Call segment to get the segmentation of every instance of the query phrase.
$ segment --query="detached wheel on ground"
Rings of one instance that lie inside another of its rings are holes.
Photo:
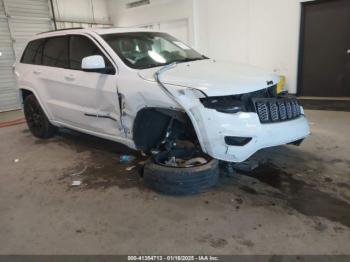
[[[43,139],[47,139],[53,136],[54,136],[57,131],[58,128],[54,126],[50,123],[48,119],[34,95],[29,95],[25,98],[24,103],[24,112],[28,127],[32,134],[36,137]]]
[[[218,161],[211,158],[195,150],[181,149],[175,149],[171,151],[159,153],[146,163],[144,169],[144,182],[147,187],[164,194],[173,195],[191,195],[204,192],[216,185],[219,177],[219,172]]]

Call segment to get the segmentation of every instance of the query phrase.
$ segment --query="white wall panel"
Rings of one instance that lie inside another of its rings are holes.
[[[0,50],[1,54],[0,59],[0,112],[2,111],[14,109],[18,108],[19,104],[18,96],[18,92],[16,90],[16,85],[14,76],[12,70],[12,66],[15,60],[15,56],[13,50],[11,37],[8,25],[7,19],[3,18],[0,18]]]
[[[166,32],[172,35],[185,43],[189,44],[189,36],[188,21],[187,19],[183,19],[181,20],[169,21],[160,23],[159,26],[159,30],[165,32]]]
[[[299,46],[298,45],[299,39],[301,2],[306,0],[152,0],[150,5],[129,9],[125,9],[125,4],[133,0],[108,0],[111,19],[115,25],[125,27],[145,25],[179,19],[187,18],[189,22],[189,29],[190,43],[202,53],[218,59],[238,62],[255,65],[287,76],[287,87],[291,93],[295,93],[297,84],[297,70]]]
[[[193,19],[193,0],[151,0],[151,4],[133,8],[126,8],[126,4],[133,1],[127,0],[108,0],[108,9],[110,13],[112,23],[117,26],[122,27],[138,27],[157,24],[164,24],[168,22],[181,21],[185,20],[188,21],[188,29],[189,43],[194,44]]]
[[[16,18],[10,18],[9,22],[11,30],[12,36],[14,39],[14,48],[16,57],[19,59],[26,44],[29,38],[37,33],[42,32],[48,31],[53,29],[51,20],[43,19],[38,19]]]
[[[20,108],[20,103],[18,90],[13,73],[12,67],[16,60],[20,58],[23,49],[29,38],[37,33],[52,30],[53,26],[52,25],[50,9],[48,0],[0,0],[0,51],[2,54],[0,57],[0,111],[10,110]]]
[[[195,13],[196,35],[196,47],[210,56],[220,59],[240,62],[257,66],[286,76],[287,80],[286,88],[292,93],[296,93],[297,78],[298,51],[300,20],[301,0],[219,0],[193,0],[195,4],[194,15]]]
[[[8,13],[12,16],[17,17],[21,17],[42,18],[51,18],[50,12],[49,9],[48,0],[4,0]]]
[[[2,1],[0,1],[0,17],[1,17],[5,16],[5,12],[4,7]]]
[[[110,22],[109,14],[106,2],[105,0],[53,0],[56,18],[58,21],[73,22],[90,23],[109,24]]]

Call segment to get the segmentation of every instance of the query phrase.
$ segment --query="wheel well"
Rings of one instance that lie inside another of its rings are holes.
[[[173,109],[155,108],[146,108],[139,111],[135,119],[133,129],[133,139],[137,148],[146,152],[160,147],[167,134],[169,135],[166,139],[176,141],[177,139],[190,141],[196,145],[198,142],[197,136],[191,121],[185,112]]]
[[[22,101],[24,102],[24,100],[25,100],[27,96],[32,95],[34,94],[30,91],[26,89],[20,89]]]

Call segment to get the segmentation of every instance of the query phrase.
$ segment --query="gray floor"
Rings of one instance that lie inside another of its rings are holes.
[[[0,128],[0,171],[0,254],[131,254],[139,253],[156,254],[317,254],[350,254],[350,112],[306,111],[311,123],[312,135],[301,147],[285,146],[260,151],[254,158],[264,162],[251,176],[237,175],[233,178],[222,178],[219,185],[208,193],[190,197],[172,197],[160,195],[145,188],[135,171],[126,171],[127,165],[118,164],[118,155],[129,151],[120,145],[79,134],[65,131],[51,140],[41,141],[32,137],[25,125]],[[83,186],[71,187],[72,180],[83,180]]]

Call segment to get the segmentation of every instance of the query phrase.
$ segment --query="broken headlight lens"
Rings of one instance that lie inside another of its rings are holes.
[[[222,97],[213,97],[201,98],[200,100],[204,107],[211,109],[213,109],[219,112],[226,113],[230,113],[230,114],[239,112],[244,111],[244,106],[241,100],[240,96],[226,96]]]

